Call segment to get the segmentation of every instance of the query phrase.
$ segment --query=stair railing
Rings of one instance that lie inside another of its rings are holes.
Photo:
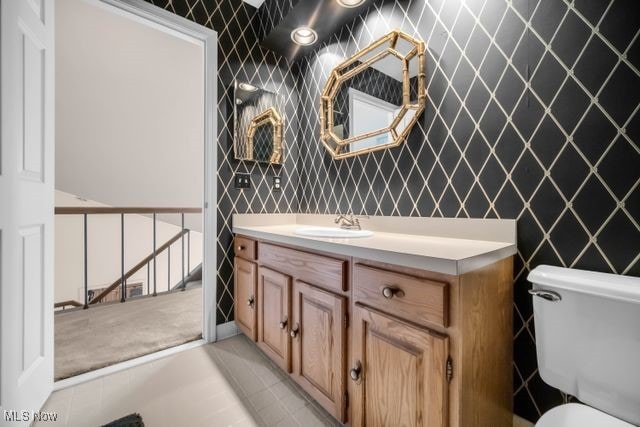
[[[56,308],[60,308],[64,311],[68,305],[74,308],[83,306],[81,305],[83,304],[75,300],[67,300],[65,301],[59,302],[54,304],[54,309]]]
[[[83,244],[84,266],[84,301],[83,308],[88,309],[90,304],[95,304],[101,301],[108,294],[120,286],[120,302],[126,302],[127,285],[126,280],[146,265],[148,278],[147,287],[147,293],[149,293],[149,281],[151,260],[153,262],[153,296],[157,295],[156,257],[165,250],[170,251],[171,244],[181,239],[182,269],[181,289],[184,290],[185,272],[185,234],[190,243],[190,230],[185,228],[185,214],[203,213],[201,208],[178,207],[165,208],[157,207],[55,207],[55,215],[83,215]],[[121,253],[121,276],[103,291],[89,301],[88,290],[88,215],[103,215],[105,214],[120,215]],[[125,215],[153,215],[153,252],[127,271],[125,271]],[[157,243],[156,226],[158,214],[181,214],[181,231],[158,248]],[[190,263],[190,244],[188,244],[187,259]],[[168,284],[168,291],[172,287]]]

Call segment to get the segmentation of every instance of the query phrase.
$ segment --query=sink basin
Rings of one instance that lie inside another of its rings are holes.
[[[294,234],[310,237],[337,238],[355,238],[368,237],[373,235],[373,232],[368,230],[350,230],[338,228],[324,227],[300,227],[294,230]]]

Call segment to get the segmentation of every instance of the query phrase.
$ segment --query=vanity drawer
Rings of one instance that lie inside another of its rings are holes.
[[[234,250],[236,256],[250,260],[256,260],[257,249],[256,251],[257,242],[251,239],[241,236],[235,236],[234,243]]]
[[[342,292],[347,290],[347,281],[348,265],[347,261],[274,245],[261,242],[259,250],[260,264],[264,265],[297,278],[305,282],[331,291]]]
[[[448,284],[364,265],[358,263],[354,269],[354,290],[353,294],[354,302],[359,302],[406,320],[425,325],[431,324],[444,327],[448,326]]]

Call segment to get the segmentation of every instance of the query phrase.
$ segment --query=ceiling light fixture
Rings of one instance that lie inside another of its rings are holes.
[[[256,91],[257,89],[258,88],[250,84],[242,82],[243,83],[239,83],[239,88],[245,91],[252,92]]]
[[[348,8],[353,8],[359,6],[364,3],[365,0],[337,0],[338,3],[342,6]]]
[[[317,33],[312,29],[308,27],[299,27],[292,31],[291,35],[291,39],[297,44],[302,45],[312,45],[317,41],[318,37]]]

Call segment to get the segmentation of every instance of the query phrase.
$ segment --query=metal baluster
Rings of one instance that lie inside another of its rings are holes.
[[[189,275],[191,271],[190,266],[190,230],[188,230],[187,233],[187,271]]]
[[[182,232],[181,237],[181,270],[182,274],[181,289],[183,292],[185,289],[185,244],[184,229],[185,231],[184,222],[184,213],[182,213],[181,216],[181,228]]]
[[[153,290],[154,288],[153,296],[157,296],[156,287],[156,279],[157,275],[156,262],[157,249],[156,242],[156,214],[154,211],[153,216],[153,278],[154,276],[153,285]]]
[[[170,248],[171,248],[170,244],[167,248],[168,258],[167,264],[168,268],[168,276],[167,281],[168,291],[170,291],[171,286],[171,275],[170,277],[171,271],[171,253]]]
[[[121,215],[121,297],[120,302],[125,302],[126,298],[126,291],[125,268],[125,241],[124,216],[124,212]]]
[[[147,295],[149,295],[150,279],[150,262],[148,262],[147,265]]]
[[[89,309],[88,300],[88,232],[87,225],[88,223],[87,218],[88,216],[85,212],[84,217],[84,304],[83,309]]]

